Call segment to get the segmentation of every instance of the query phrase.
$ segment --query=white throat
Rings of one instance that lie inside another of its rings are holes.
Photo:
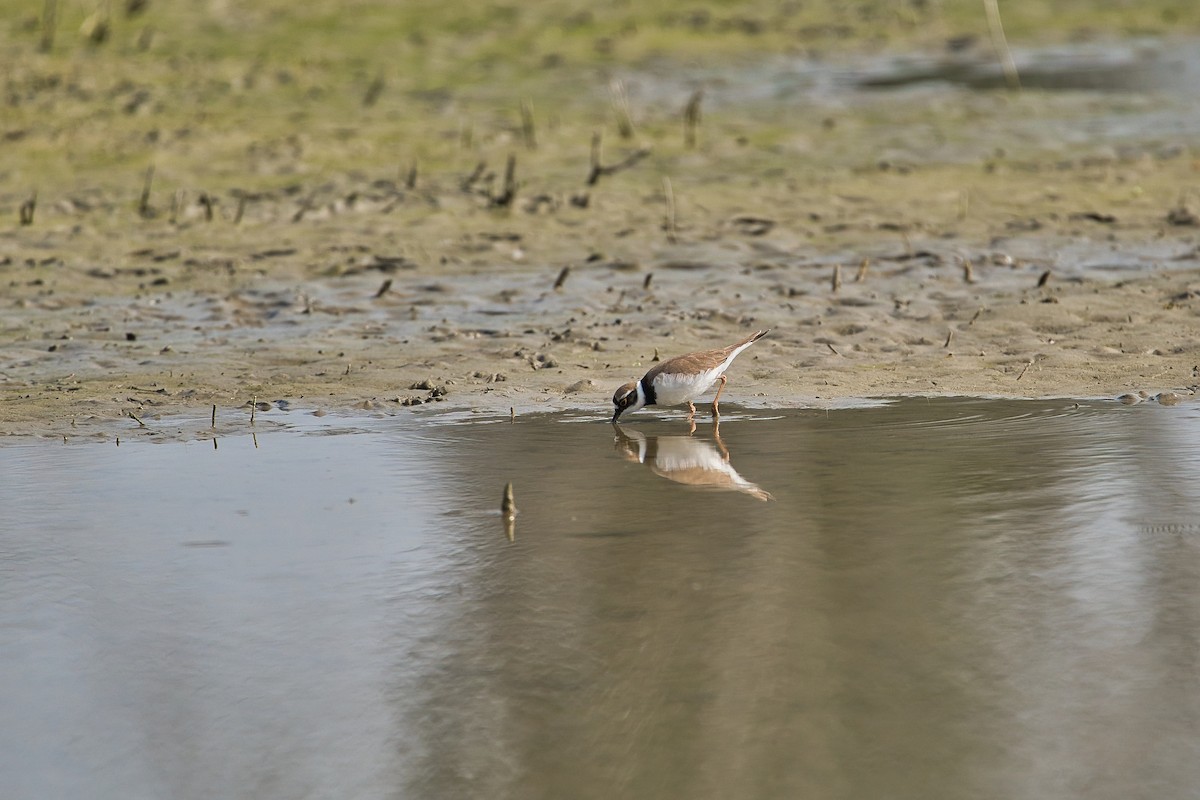
[[[636,411],[642,408],[646,405],[646,398],[641,379],[635,385],[635,389],[637,397],[636,402],[631,406],[626,409],[624,413],[628,413]]]

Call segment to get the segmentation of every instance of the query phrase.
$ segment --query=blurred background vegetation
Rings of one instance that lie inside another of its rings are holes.
[[[155,164],[161,186],[270,189],[309,174],[380,169],[398,177],[418,162],[423,176],[470,168],[475,160],[521,149],[523,104],[539,135],[538,174],[550,180],[586,170],[589,137],[597,130],[618,143],[612,80],[630,72],[665,76],[748,65],[771,58],[833,60],[889,52],[941,53],[972,46],[992,58],[985,4],[979,0],[814,0],[694,2],[545,0],[535,3],[352,0],[325,2],[207,0],[190,4],[148,0],[62,0],[33,3],[0,0],[0,67],[5,75],[0,137],[6,155],[0,173],[10,205],[33,187],[118,183],[137,187],[138,171]],[[1200,4],[1192,0],[1002,0],[999,5],[1008,39],[1014,48],[1064,42],[1195,35],[1200,29]],[[802,107],[774,108],[761,106],[706,120],[712,126],[707,155],[718,159],[727,141],[764,153],[797,132],[817,137],[828,120],[810,118]],[[633,98],[638,131],[625,145],[651,144],[657,160],[682,155],[678,120],[689,95],[686,89],[669,97]],[[803,148],[785,155],[813,162],[836,157],[830,149]]]

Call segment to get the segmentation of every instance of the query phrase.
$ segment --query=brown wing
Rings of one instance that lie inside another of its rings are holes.
[[[757,340],[768,333],[769,329],[756,332],[732,345],[719,349],[699,351],[670,358],[658,364],[646,373],[645,379],[650,380],[660,374],[665,374],[701,372],[713,369],[721,364],[729,357],[732,352]]]

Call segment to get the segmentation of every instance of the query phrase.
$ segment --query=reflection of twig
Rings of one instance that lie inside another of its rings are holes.
[[[1000,59],[1005,78],[1010,88],[1018,90],[1021,88],[1019,75],[1004,33],[997,0],[983,0],[990,33],[994,47]]]

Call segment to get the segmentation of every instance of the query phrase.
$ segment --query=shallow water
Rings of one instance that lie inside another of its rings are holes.
[[[42,443],[0,447],[0,767],[6,798],[593,797],[1186,797],[1200,785],[1200,602],[1200,412],[1185,405],[916,399],[856,408],[727,413],[716,439],[706,417],[693,437],[677,416],[640,414],[620,429],[579,414],[503,419],[428,414],[346,421],[270,411],[260,419],[284,429],[199,443]],[[497,509],[507,480],[520,510],[510,542]]]

